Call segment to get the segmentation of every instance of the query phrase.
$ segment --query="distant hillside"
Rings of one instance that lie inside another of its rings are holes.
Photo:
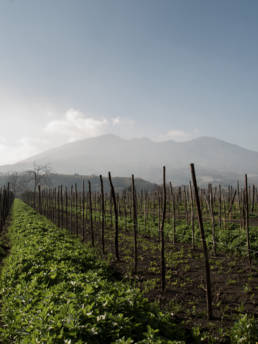
[[[88,189],[88,180],[90,180],[92,189],[94,191],[100,191],[100,180],[99,176],[91,176],[73,175],[69,175],[51,174],[50,177],[51,183],[54,187],[61,184],[70,187],[75,184],[77,184],[79,190],[82,190],[82,185],[84,179],[85,182],[85,189]],[[123,177],[111,177],[116,191],[119,192],[129,188],[131,185],[131,178]],[[155,189],[157,185],[136,177],[135,182],[136,188],[139,190],[151,191]],[[105,176],[103,176],[104,191],[109,193],[110,189],[110,184],[108,178]]]
[[[88,182],[90,179],[92,191],[100,191],[100,180],[99,176],[68,175],[56,174],[49,174],[49,186],[54,187],[61,185],[67,186],[69,190],[71,186],[77,184],[78,191],[82,191],[83,179],[85,182],[85,190],[88,190]],[[121,177],[111,177],[116,191],[120,192],[127,189],[131,187],[131,178]],[[33,180],[29,179],[25,176],[21,174],[20,177],[18,174],[17,185],[17,189],[18,193],[24,191],[24,189],[29,189],[33,190]],[[152,191],[157,188],[157,185],[136,177],[135,181],[136,189],[146,191]],[[12,185],[13,179],[12,175],[2,174],[4,175],[0,175],[0,186],[6,185],[9,181]],[[110,192],[110,186],[109,181],[107,177],[103,176],[104,192]]]
[[[113,135],[102,136],[70,143],[54,149],[45,152],[13,165],[0,166],[0,171],[4,172],[11,171],[22,171],[31,169],[34,161],[39,164],[49,164],[55,173],[66,174],[98,175],[100,174],[107,175],[108,171],[111,171],[113,176],[130,177],[132,173],[137,177],[157,183],[160,183],[162,179],[162,166],[166,164],[167,170],[167,178],[175,184],[187,184],[190,177],[189,170],[189,163],[193,162],[196,164],[199,180],[202,183],[212,182],[217,183],[227,183],[243,177],[245,172],[257,179],[258,175],[258,153],[214,138],[204,137],[189,141],[180,143],[172,141],[160,142],[154,142],[146,138],[126,140]]]

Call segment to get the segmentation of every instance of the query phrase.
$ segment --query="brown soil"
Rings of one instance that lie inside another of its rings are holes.
[[[206,309],[205,275],[203,255],[201,247],[193,249],[189,244],[173,244],[167,241],[166,246],[166,289],[163,294],[161,290],[160,257],[160,246],[158,240],[145,236],[138,236],[138,272],[134,275],[134,251],[132,231],[126,231],[120,228],[119,239],[119,245],[120,261],[113,260],[115,256],[114,239],[114,229],[105,227],[105,245],[106,251],[103,259],[107,260],[108,255],[112,257],[110,263],[116,274],[126,280],[130,280],[133,284],[140,288],[148,299],[158,303],[162,309],[169,312],[175,321],[182,322],[189,328],[198,327],[209,332],[216,337],[220,328],[229,329],[240,314],[247,313],[251,314],[258,318],[258,295],[257,291],[258,281],[258,271],[257,260],[253,262],[252,267],[249,266],[247,258],[223,252],[219,252],[216,257],[210,254],[213,308],[214,319],[207,322]],[[94,231],[96,247],[101,256],[101,226],[98,222],[94,224]],[[85,236],[87,242],[90,242],[89,224],[87,222]],[[79,220],[78,227],[79,236],[81,232],[81,224]],[[76,229],[75,221],[70,227]],[[258,223],[257,219],[251,222]]]

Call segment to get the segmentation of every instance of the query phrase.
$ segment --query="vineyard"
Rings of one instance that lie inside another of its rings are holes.
[[[12,248],[2,272],[1,286],[3,322],[6,326],[2,332],[5,342],[40,343],[173,343],[238,343],[255,343],[256,337],[258,273],[257,266],[258,244],[258,189],[253,185],[249,185],[247,176],[235,187],[208,186],[204,189],[198,188],[194,168],[191,164],[192,179],[188,186],[174,187],[166,178],[166,171],[163,167],[163,185],[152,192],[145,192],[136,189],[133,175],[131,188],[117,194],[109,172],[110,191],[104,190],[102,175],[99,180],[99,192],[91,192],[91,181],[83,181],[82,191],[78,192],[78,184],[68,189],[64,184],[52,189],[38,186],[36,192],[24,192],[23,199],[26,205],[20,200],[15,201],[9,233]],[[6,189],[0,194],[2,219],[6,219],[14,196]]]

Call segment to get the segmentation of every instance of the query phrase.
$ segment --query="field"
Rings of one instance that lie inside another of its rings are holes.
[[[117,279],[112,269],[106,264],[98,260],[94,252],[65,230],[58,228],[45,218],[39,215],[20,200],[15,200],[12,214],[13,219],[9,228],[9,236],[12,249],[5,262],[1,276],[2,316],[3,326],[0,331],[2,343],[139,343],[143,344],[154,343],[185,343],[185,340],[193,340],[192,335],[180,326],[171,322],[168,316],[161,313],[158,308],[147,301],[140,292],[129,284]]]
[[[113,278],[120,288],[128,286],[129,290],[137,290],[164,312],[164,322],[168,321],[175,332],[168,338],[189,343],[238,343],[242,337],[242,343],[255,343],[258,298],[257,294],[258,284],[257,256],[258,252],[258,193],[256,187],[248,186],[246,178],[244,187],[229,188],[213,187],[209,185],[207,189],[195,189],[193,184],[176,188],[166,183],[154,192],[143,192],[135,189],[133,177],[131,188],[119,194],[114,190],[110,174],[110,195],[103,192],[92,192],[90,183],[83,185],[83,192],[78,192],[76,185],[68,190],[64,185],[54,189],[43,189],[39,186],[36,193],[29,192],[23,195],[24,201],[50,220],[56,225],[54,232],[59,233],[54,244],[52,238],[51,245],[58,245],[58,253],[63,246],[63,255],[66,251],[66,246],[62,244],[64,234],[60,236],[59,228],[65,228],[69,230],[76,241],[76,247],[82,242],[91,256],[97,254],[99,265],[104,264],[107,269],[111,269]],[[40,217],[40,223],[32,227],[36,232],[30,254],[42,253],[41,236],[45,235],[44,217]],[[152,343],[143,333],[147,333],[146,327],[137,339]],[[162,339],[153,339],[153,343],[163,340],[168,343],[165,335],[167,330],[160,333]],[[23,231],[15,225],[11,232],[12,239],[15,244],[15,231]],[[61,281],[66,281],[66,269],[58,279],[58,286]],[[40,290],[47,286],[37,277],[37,282]],[[135,334],[125,333],[125,338],[131,338],[136,342]],[[22,226],[28,227],[29,218],[27,214]],[[77,248],[74,248],[74,257],[78,257]],[[53,267],[53,281],[57,278]],[[73,254],[68,246],[70,260]],[[2,289],[7,282],[6,278],[2,283]],[[83,292],[83,287],[74,294]],[[102,341],[87,341],[91,343],[97,343]],[[17,312],[17,304],[12,311]],[[21,246],[25,244],[23,237]],[[201,206],[198,210],[198,200]],[[10,306],[10,301],[5,304]]]

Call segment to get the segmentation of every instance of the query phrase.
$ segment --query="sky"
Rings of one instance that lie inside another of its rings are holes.
[[[116,134],[126,138],[147,137],[157,141],[168,140],[185,141],[201,136],[211,136],[258,151],[258,2],[254,0],[107,0],[0,0],[0,164],[13,163],[37,153],[65,143],[109,133]]]

